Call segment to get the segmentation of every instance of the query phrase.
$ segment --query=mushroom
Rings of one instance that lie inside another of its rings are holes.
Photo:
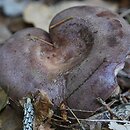
[[[59,106],[62,101],[66,101],[67,105],[71,108],[94,111],[98,109],[100,106],[97,101],[96,98],[100,97],[104,100],[108,99],[119,87],[117,83],[116,76],[118,70],[123,68],[125,59],[129,52],[129,46],[130,36],[129,25],[118,15],[106,9],[99,7],[81,6],[77,6],[65,10],[56,15],[53,19],[50,25],[49,30],[49,34],[46,32],[38,28],[31,28],[22,30],[14,34],[11,38],[7,40],[1,45],[0,50],[0,85],[5,89],[8,94],[12,99],[16,100],[20,99],[25,96],[29,93],[34,93],[38,90],[43,90],[47,94],[49,98],[53,103],[55,107]]]

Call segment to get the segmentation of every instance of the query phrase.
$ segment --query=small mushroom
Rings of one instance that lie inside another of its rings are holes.
[[[130,36],[129,25],[121,17],[114,13],[106,9],[99,7],[81,6],[77,6],[65,10],[56,15],[53,19],[50,25],[49,30],[49,34],[41,29],[35,28],[31,28],[22,30],[14,34],[10,39],[6,40],[0,48],[0,85],[5,89],[9,96],[15,100],[19,99],[28,94],[29,92],[34,93],[38,90],[43,90],[48,96],[55,106],[59,106],[62,101],[66,101],[67,105],[71,108],[94,111],[100,107],[100,106],[96,100],[96,98],[100,97],[104,100],[108,99],[119,87],[117,83],[116,77],[117,71],[123,68],[125,59],[129,52],[129,46]]]

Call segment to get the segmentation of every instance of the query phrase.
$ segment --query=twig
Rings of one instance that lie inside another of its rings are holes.
[[[103,101],[99,96],[97,99],[99,103],[101,103],[109,112],[109,113],[118,119],[122,119],[116,115],[111,109],[105,102],[106,101]]]
[[[115,99],[113,100],[107,104],[110,108],[114,103],[118,102],[119,101]],[[107,110],[108,109],[104,108],[104,106],[102,106],[96,110],[95,113],[98,112]]]
[[[129,123],[130,125],[130,121],[124,120],[117,120],[103,119],[98,119],[100,120],[94,119],[84,119],[78,118],[79,121],[83,121],[92,122],[112,122],[125,123]],[[62,118],[62,117],[55,115],[56,116],[60,118]],[[70,119],[76,119],[74,118],[70,117],[72,118]],[[68,116],[68,118],[69,118],[69,117]]]
[[[80,109],[70,109],[74,112],[78,112],[89,113],[94,113],[95,111],[84,110]],[[70,110],[66,108],[67,109],[60,109],[63,110],[70,111]],[[58,106],[57,106],[58,108],[60,107]]]
[[[81,130],[86,130],[83,125],[76,116],[72,110],[68,107],[68,108],[77,121],[81,127],[83,129]]]
[[[120,14],[121,17],[124,17],[128,15],[129,13],[130,15],[130,9],[127,10]]]
[[[64,119],[62,117],[55,114],[52,115],[60,119]]]
[[[81,121],[94,122],[113,122],[122,123],[126,123],[130,124],[130,121],[124,120],[116,120],[104,119],[96,120],[84,119],[78,119]]]
[[[47,41],[46,41],[43,39],[39,37],[33,35],[29,35],[32,41],[33,40],[36,41],[34,40],[39,40],[46,44],[47,44],[54,47],[55,46],[51,43]]]
[[[52,29],[68,21],[74,18],[72,17],[68,17],[70,18],[65,18],[67,19],[62,20],[55,24],[50,26],[50,29]]]
[[[130,96],[130,88],[128,91],[120,95],[125,96]]]
[[[56,122],[61,122],[59,123],[66,122],[62,119],[63,120],[54,119],[56,118],[52,118],[50,119]]]
[[[55,114],[52,115],[58,118],[63,120],[63,118],[62,117]],[[71,117],[68,116],[69,119],[72,120],[77,120],[75,118]],[[70,123],[72,122],[68,120],[69,124]]]
[[[63,117],[59,116],[55,114],[53,114],[53,116],[62,120],[63,120]],[[66,122],[71,123],[71,121],[67,119]],[[50,119],[54,119],[56,118],[52,118]]]
[[[120,103],[121,102],[123,104],[128,103],[128,101],[126,97],[124,95],[123,97],[121,93],[119,96]]]
[[[73,111],[77,112],[90,113],[94,113],[94,111],[81,110],[79,109],[80,110],[76,109],[70,109]],[[67,109],[65,110],[69,111],[71,110]]]

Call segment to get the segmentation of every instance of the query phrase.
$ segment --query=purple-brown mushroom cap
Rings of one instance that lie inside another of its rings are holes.
[[[65,100],[70,108],[95,111],[100,105],[97,103],[96,98],[100,97],[104,100],[108,99],[112,94],[118,87],[116,76],[118,70],[123,68],[125,60],[129,52],[130,31],[129,26],[120,16],[106,9],[99,7],[81,6],[77,6],[65,10],[56,15],[51,22],[49,30],[49,34],[41,29],[35,28],[26,29],[18,32],[13,35],[10,39],[6,40],[0,48],[0,84],[7,92],[11,98],[15,99],[19,99],[25,96],[30,92],[34,93],[40,89],[44,90],[47,94],[52,102],[57,106],[64,100]]]

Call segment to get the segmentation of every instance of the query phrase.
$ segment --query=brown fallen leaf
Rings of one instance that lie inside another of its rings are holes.
[[[35,110],[36,120],[36,124],[39,124],[37,125],[41,124],[41,121],[42,123],[45,119],[50,118],[51,118],[51,117],[53,114],[52,109],[51,111],[52,104],[47,95],[44,91],[41,90],[39,91],[35,94],[34,108]]]
[[[66,106],[64,102],[62,102],[60,106],[61,115],[64,121],[67,121],[67,117],[68,119],[67,115]]]

